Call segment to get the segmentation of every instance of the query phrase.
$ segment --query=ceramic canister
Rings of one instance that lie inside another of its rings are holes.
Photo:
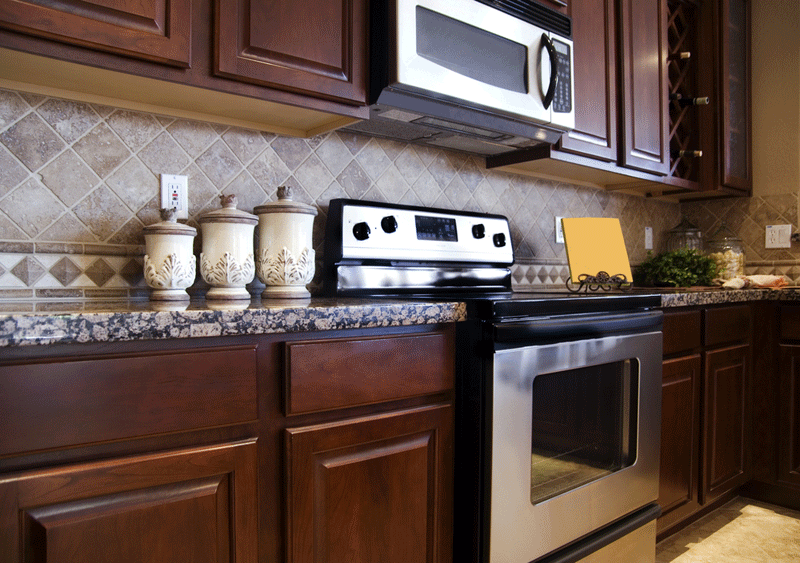
[[[204,280],[211,286],[205,297],[211,300],[250,300],[250,295],[245,286],[253,280],[255,273],[254,250],[254,230],[258,220],[255,215],[236,209],[237,200],[235,195],[220,195],[222,208],[208,212],[199,218],[202,235],[202,250],[200,258],[201,273]]]
[[[174,209],[161,209],[162,221],[143,228],[146,250],[144,258],[144,277],[147,284],[152,290],[150,298],[155,301],[177,301],[190,300],[186,289],[194,282],[196,275],[196,261],[193,252],[193,240],[197,233],[195,228],[177,222]]]
[[[313,221],[318,211],[313,207],[293,200],[290,187],[278,187],[278,200],[255,208],[255,212],[259,219],[259,248],[257,264],[258,277],[267,286],[262,293],[262,298],[307,298],[311,295],[305,286],[313,279],[315,267],[315,254],[312,244]]]

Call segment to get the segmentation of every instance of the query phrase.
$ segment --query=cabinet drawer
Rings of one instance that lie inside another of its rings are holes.
[[[800,306],[780,306],[780,338],[787,340],[800,340]]]
[[[368,404],[450,390],[454,385],[454,343],[451,331],[432,334],[355,339],[343,339],[295,342],[285,344],[287,390],[286,409],[288,415]]]
[[[168,352],[9,365],[0,367],[0,410],[3,414],[3,430],[0,434],[0,455],[155,434],[246,422],[257,419],[255,346]]]
[[[750,337],[750,325],[751,313],[749,305],[738,306],[709,309],[705,311],[705,346],[712,346],[727,343],[748,341]]]
[[[665,356],[689,351],[700,348],[702,344],[701,339],[701,311],[683,311],[681,312],[669,312],[664,314],[663,321],[663,353]]]

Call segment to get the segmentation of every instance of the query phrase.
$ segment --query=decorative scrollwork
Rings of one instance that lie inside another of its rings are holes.
[[[586,274],[582,274],[578,276],[579,285],[576,287],[571,277],[567,279],[566,286],[569,291],[575,293],[583,291],[588,292],[589,290],[596,291],[601,289],[605,291],[610,291],[614,289],[626,291],[632,289],[632,282],[627,280],[627,277],[623,274],[610,275],[606,272],[600,271],[597,275],[593,276]]]
[[[185,261],[181,260],[176,253],[172,253],[161,264],[157,266],[151,259],[149,255],[144,255],[144,274],[146,283],[152,288],[161,289],[184,289],[190,286],[194,282],[196,275],[196,262],[193,255],[189,260]]]
[[[269,248],[261,249],[259,253],[257,277],[268,286],[299,285],[305,285],[313,279],[315,264],[315,250],[304,247],[297,259],[288,248],[284,247],[277,254],[271,255]]]
[[[246,258],[243,264],[240,264],[232,254],[226,252],[216,263],[212,265],[208,257],[202,252],[200,256],[201,260],[201,273],[205,281],[213,286],[240,285],[245,285],[253,280],[255,273],[255,265],[253,255],[249,254]]]

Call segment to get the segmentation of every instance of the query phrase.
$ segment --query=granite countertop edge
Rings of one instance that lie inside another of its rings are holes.
[[[285,333],[361,328],[392,327],[457,322],[466,320],[466,304],[461,302],[373,302],[362,300],[312,299],[304,303],[272,304],[246,304],[241,307],[212,307],[204,303],[192,304],[184,310],[156,310],[147,303],[92,304],[88,309],[86,303],[72,303],[73,311],[0,311],[0,347],[79,343],[91,343]],[[4,309],[14,308],[6,303]],[[62,304],[63,309],[71,304]]]

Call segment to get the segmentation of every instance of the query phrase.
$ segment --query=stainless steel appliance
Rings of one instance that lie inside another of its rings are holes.
[[[662,320],[659,295],[623,294],[512,293],[510,267],[514,260],[507,218],[501,216],[346,200],[330,201],[324,255],[324,285],[328,294],[450,299],[466,301],[469,320],[458,325],[457,430],[455,477],[455,560],[460,563],[599,562],[653,563],[655,556],[655,519],[661,511],[657,505],[660,438]]]
[[[345,129],[412,142],[418,142],[487,156],[557,141],[563,132],[574,127],[573,49],[570,18],[531,0],[383,0],[371,3],[371,44],[370,119]]]

